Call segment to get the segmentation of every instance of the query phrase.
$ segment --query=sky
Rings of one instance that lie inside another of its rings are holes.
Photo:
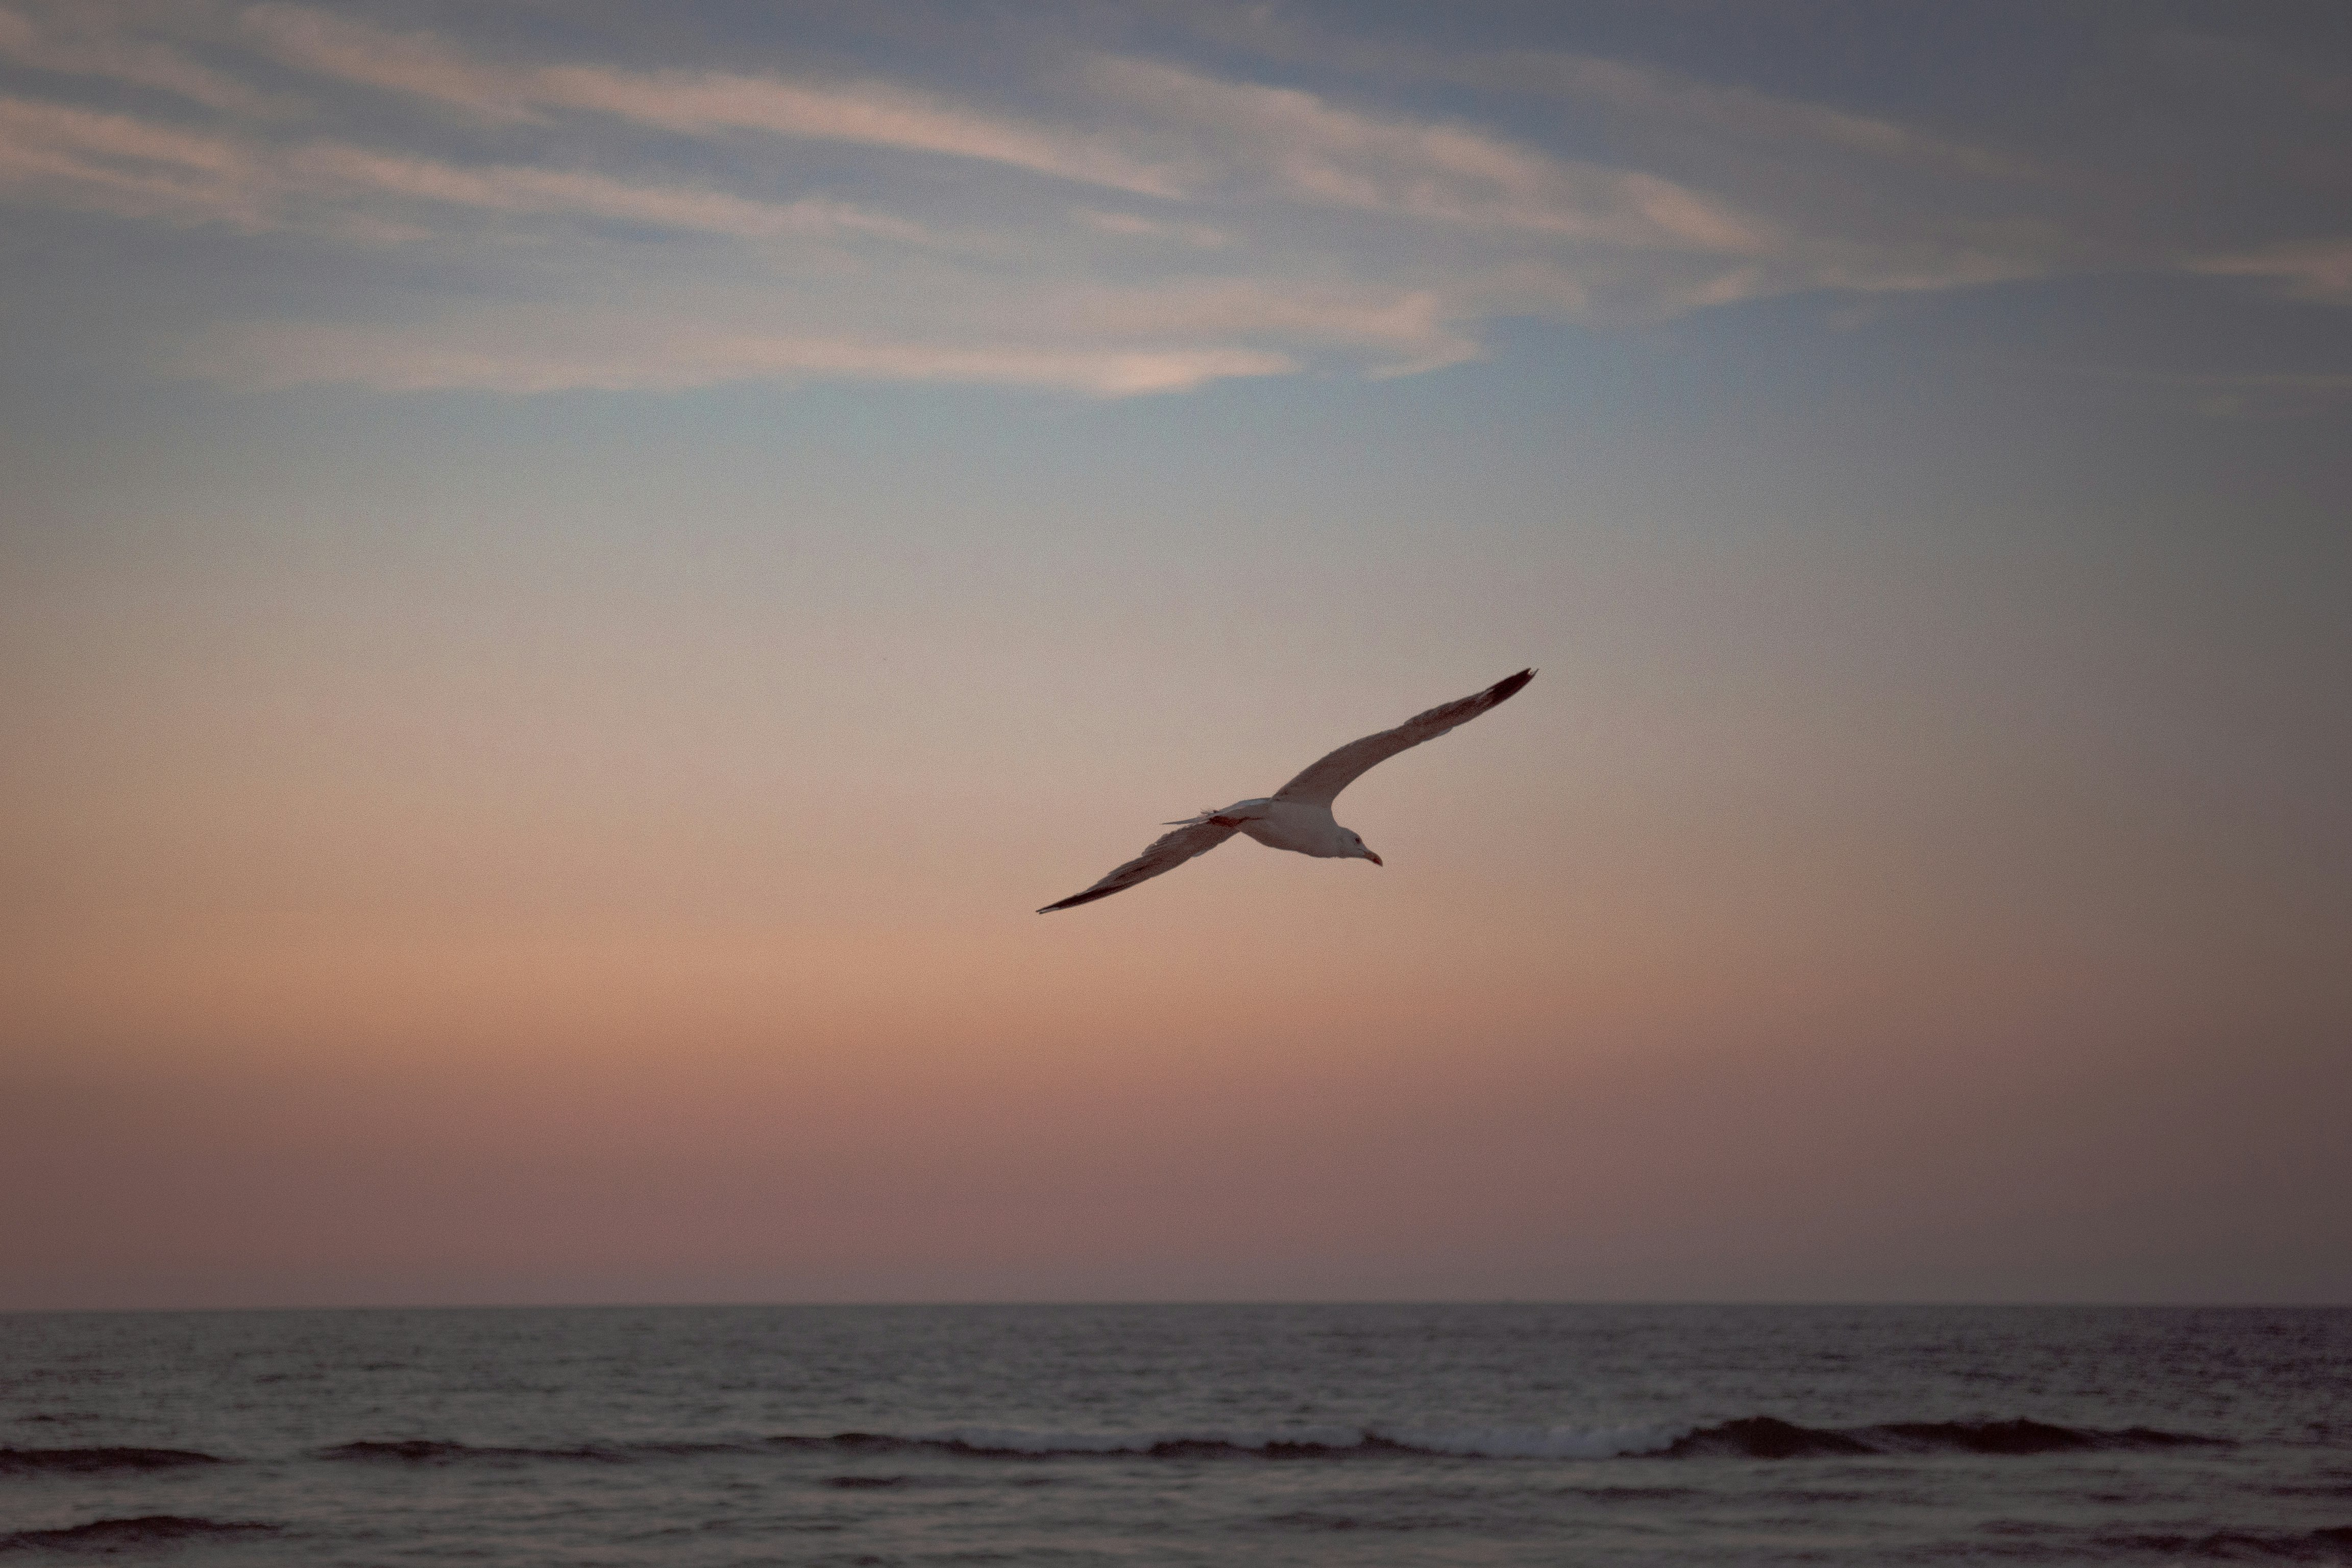
[[[562,1302],[1297,1300],[2352,1302],[2352,18],[2333,3],[1249,5],[0,0],[0,1309]],[[1270,790],[1328,749],[1530,665],[1542,673],[1508,705],[1365,776],[1338,804],[1385,866],[1229,847],[1118,898],[1040,918],[1184,815]]]

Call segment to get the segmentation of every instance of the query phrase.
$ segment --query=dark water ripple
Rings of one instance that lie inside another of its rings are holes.
[[[163,1514],[124,1519],[103,1519],[71,1527],[18,1531],[0,1536],[0,1552],[42,1549],[111,1553],[124,1548],[278,1533],[282,1526],[253,1521],[223,1521]]]
[[[40,1472],[89,1474],[129,1471],[143,1471],[226,1463],[214,1455],[186,1450],[121,1447],[51,1448],[25,1448],[0,1447],[0,1474]]]
[[[2300,1531],[2218,1531],[2198,1535],[2156,1533],[2104,1537],[2101,1543],[2120,1552],[2168,1558],[2223,1562],[2284,1561],[2329,1563],[2352,1562],[2352,1525]]]

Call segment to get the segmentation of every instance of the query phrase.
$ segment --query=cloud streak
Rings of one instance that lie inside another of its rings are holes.
[[[386,198],[509,214],[602,218],[671,230],[761,239],[787,237],[837,240],[866,237],[919,244],[928,238],[920,226],[820,196],[782,204],[757,202],[706,188],[635,184],[592,173],[510,166],[465,167],[436,160],[376,153],[343,144],[319,143],[285,149],[249,140],[25,99],[0,97],[0,188],[124,216],[257,230],[299,226],[302,203],[338,203],[346,217]],[[378,232],[425,233],[378,223]]]
[[[0,96],[0,193],[136,217],[183,223],[217,222],[253,231],[268,226],[268,200],[251,148],[238,140],[67,105]]]
[[[293,5],[261,5],[245,12],[244,26],[283,63],[347,81],[425,97],[494,120],[533,120],[557,110],[598,112],[688,136],[746,131],[977,160],[1064,179],[1152,195],[1177,196],[1181,189],[1170,174],[1126,156],[1102,138],[976,110],[886,82],[812,83],[720,72],[631,71],[598,66],[560,65],[509,70],[480,63],[431,34],[397,35],[358,22]]]
[[[399,34],[322,11],[288,5],[266,5],[248,7],[239,18],[244,32],[278,62],[320,75],[383,90],[423,97],[495,121],[527,121],[536,117],[527,100],[526,76],[478,61],[432,33]]]
[[[587,333],[566,322],[519,312],[487,321],[443,321],[420,329],[277,322],[210,333],[182,363],[187,373],[271,388],[325,384],[354,384],[387,392],[467,390],[524,395],[562,390],[676,392],[742,382],[827,379],[1045,389],[1108,398],[1189,391],[1216,380],[1288,374],[1300,366],[1286,353],[1241,346],[1108,349],[1016,342],[951,344],[851,336],[824,338],[721,333],[688,318],[604,321]]]
[[[252,115],[274,113],[278,105],[268,95],[189,58],[184,51],[157,41],[129,38],[106,26],[105,12],[61,10],[39,19],[0,6],[0,59],[37,70],[69,76],[92,76],[172,94],[224,113]]]
[[[2293,298],[2326,304],[2352,305],[2352,237],[2296,242],[2247,253],[2205,258],[2189,262],[2189,269],[2209,275],[2253,278],[2274,282]]]
[[[664,228],[756,239],[789,236],[819,238],[867,237],[919,243],[927,237],[920,226],[862,210],[845,203],[814,196],[785,204],[758,202],[708,189],[631,184],[590,173],[505,166],[465,168],[430,160],[389,156],[346,146],[325,145],[303,150],[284,160],[291,183],[314,193],[341,188],[358,195],[381,195],[497,212],[593,216]]]
[[[1618,61],[1565,53],[1527,53],[1475,60],[1456,75],[1482,84],[1522,87],[1594,103],[1689,130],[1701,130],[1739,139],[1827,147],[1879,160],[1979,178],[2014,179],[2032,176],[2034,166],[2021,157],[1933,135],[1885,120],[1741,89],[1719,87],[1680,75]]]
[[[1125,112],[1182,130],[1222,149],[1225,179],[1245,189],[1255,182],[1289,199],[1436,223],[1512,230],[1633,247],[1748,252],[1761,246],[1756,232],[1726,207],[1662,179],[1558,159],[1465,126],[1362,114],[1297,89],[1226,81],[1165,64],[1104,58],[1089,67],[1089,80]]]

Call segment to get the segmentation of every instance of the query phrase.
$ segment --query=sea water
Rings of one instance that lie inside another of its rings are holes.
[[[1369,1305],[1350,1306],[812,1307],[0,1314],[0,1563],[150,1560],[183,1564],[1518,1564],[2352,1563],[2352,1310]]]

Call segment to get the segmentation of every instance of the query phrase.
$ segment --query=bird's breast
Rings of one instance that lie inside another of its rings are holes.
[[[1241,831],[1264,846],[1322,858],[1332,858],[1342,854],[1339,828],[1328,808],[1276,800],[1263,815],[1244,823]]]

